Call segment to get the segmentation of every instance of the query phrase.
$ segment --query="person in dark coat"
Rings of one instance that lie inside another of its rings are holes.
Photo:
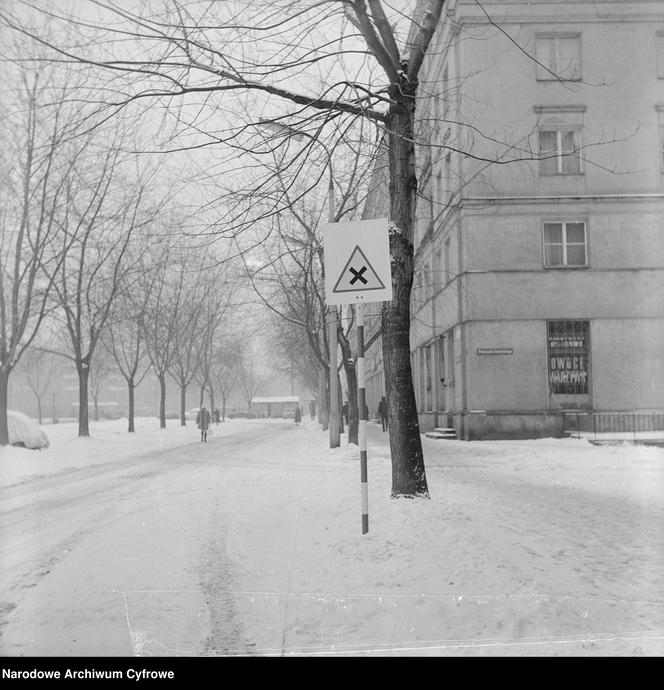
[[[384,395],[380,401],[378,407],[378,416],[381,422],[383,433],[387,430],[388,423],[387,414],[387,408],[386,399]]]
[[[310,415],[311,420],[315,420],[316,409],[316,405],[314,401],[311,401],[309,405]]]
[[[206,443],[207,439],[207,434],[210,423],[210,413],[205,406],[202,406],[197,415],[197,420],[196,418],[197,425],[201,432],[201,441]]]
[[[345,401],[342,406],[342,413],[343,419],[346,425],[350,424],[349,423],[349,405],[347,401]]]
[[[220,413],[218,408],[216,409],[215,410],[215,423],[218,425],[220,422]]]
[[[298,404],[295,409],[294,417],[295,425],[297,426],[300,424],[301,420],[301,410]]]

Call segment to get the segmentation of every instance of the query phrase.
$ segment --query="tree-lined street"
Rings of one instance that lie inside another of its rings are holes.
[[[121,0],[7,0],[0,7],[0,656],[661,655],[664,651],[664,397],[661,224],[664,135],[664,15],[659,0],[557,2],[512,0]]]

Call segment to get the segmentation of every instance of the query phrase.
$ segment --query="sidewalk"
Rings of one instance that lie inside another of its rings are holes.
[[[280,461],[280,442],[275,444],[270,462],[260,468],[260,485],[253,494],[244,482],[242,519],[229,526],[228,556],[239,564],[233,597],[250,648],[263,655],[623,655],[664,653],[664,587],[659,576],[664,564],[659,526],[664,516],[664,456],[659,449],[597,447],[580,438],[513,442],[423,441],[431,499],[390,500],[391,472],[388,434],[368,424],[369,534],[361,535],[359,448],[342,443],[341,448],[329,450],[326,434],[311,424],[287,434],[288,457]],[[263,520],[262,532],[254,521]]]

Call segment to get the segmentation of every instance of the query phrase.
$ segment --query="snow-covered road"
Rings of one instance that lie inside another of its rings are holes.
[[[243,648],[228,595],[230,577],[224,544],[227,528],[223,521],[224,477],[234,462],[254,461],[263,457],[276,429],[255,427],[240,434],[153,452],[138,458],[131,458],[40,478],[2,489],[0,509],[2,620],[2,653],[8,655],[101,656],[190,654],[240,652]]]
[[[42,454],[15,448],[3,457],[0,496],[0,651],[3,655],[112,656],[298,655],[663,655],[664,645],[664,450],[630,444],[595,446],[583,439],[477,442],[423,440],[431,500],[391,500],[388,434],[369,424],[369,534],[361,535],[359,458],[356,445],[329,450],[326,433],[308,418],[300,428],[288,420],[236,420],[219,426],[207,444],[198,443],[195,428],[159,430],[146,418],[130,439],[120,424],[99,422],[90,439],[76,439],[75,429],[51,429],[51,448]]]

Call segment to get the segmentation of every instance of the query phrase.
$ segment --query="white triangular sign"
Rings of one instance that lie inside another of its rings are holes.
[[[385,289],[385,286],[358,245],[356,245],[340,276],[333,289],[334,293],[347,292],[353,292]]]

